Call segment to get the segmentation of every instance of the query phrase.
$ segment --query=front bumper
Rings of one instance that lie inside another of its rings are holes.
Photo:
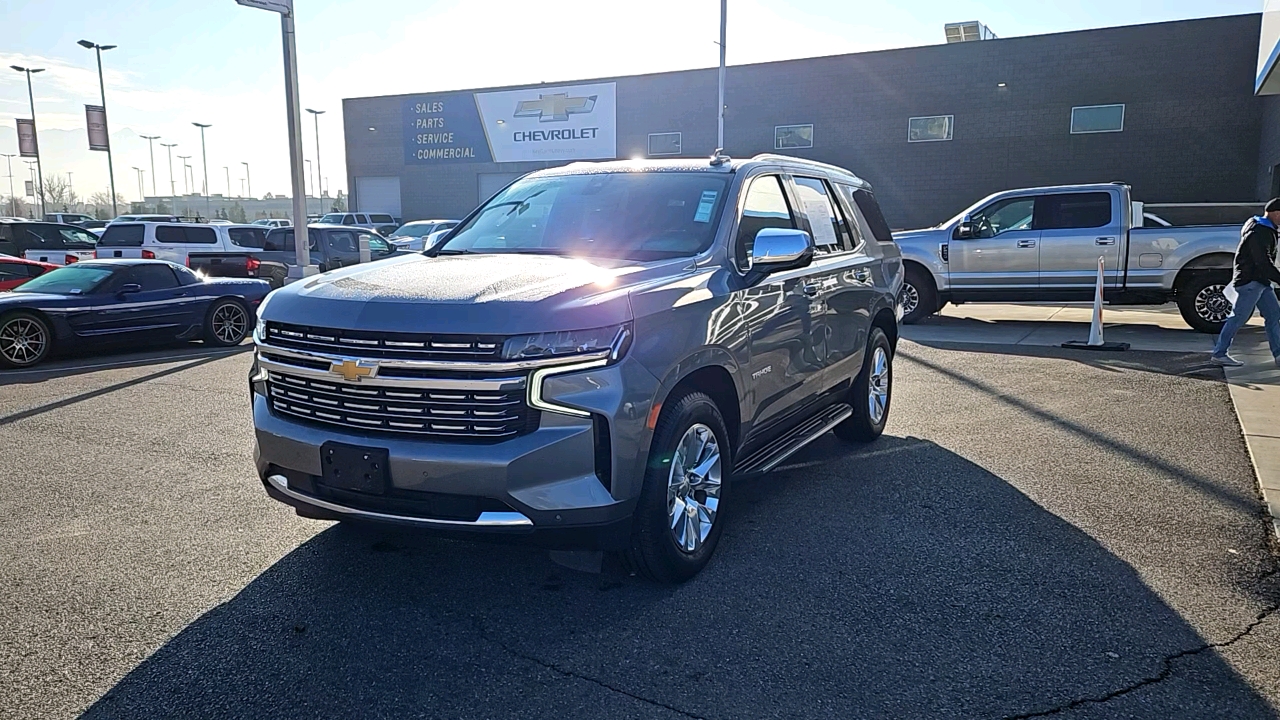
[[[659,381],[637,364],[625,359],[620,363],[547,378],[540,385],[542,398],[586,411],[586,417],[543,410],[536,430],[496,443],[453,442],[365,432],[309,423],[273,413],[260,387],[253,391],[256,467],[267,494],[309,517],[398,524],[450,536],[519,538],[554,547],[601,549],[624,548],[630,535],[631,519],[643,477],[651,431],[645,424]],[[321,446],[329,441],[387,450],[389,485],[385,495],[368,495],[326,488],[322,481]]]

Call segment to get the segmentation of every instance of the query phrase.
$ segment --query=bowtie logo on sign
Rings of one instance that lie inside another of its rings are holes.
[[[516,110],[513,116],[519,118],[528,118],[537,117],[540,122],[559,122],[568,121],[571,114],[580,114],[593,112],[598,97],[594,95],[587,97],[570,97],[566,92],[547,95],[540,94],[538,100],[523,100],[518,102]]]

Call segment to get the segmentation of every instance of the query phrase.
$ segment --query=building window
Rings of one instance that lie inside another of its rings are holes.
[[[1083,106],[1072,107],[1071,116],[1071,134],[1079,134],[1113,132],[1123,131],[1125,107],[1124,103],[1111,105]]]
[[[775,150],[809,148],[813,148],[813,124],[802,124],[800,125],[793,125],[775,126]]]
[[[679,155],[681,151],[682,136],[680,132],[668,132],[664,133],[652,133],[648,134],[648,155]]]
[[[913,117],[909,119],[908,142],[923,142],[946,141],[952,140],[954,119],[954,115],[945,115],[943,116]]]

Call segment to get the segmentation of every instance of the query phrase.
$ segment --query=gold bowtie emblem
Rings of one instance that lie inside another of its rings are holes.
[[[363,365],[358,362],[348,359],[341,362],[334,362],[329,369],[330,372],[341,375],[347,382],[357,382],[364,377],[372,377],[377,368]]]

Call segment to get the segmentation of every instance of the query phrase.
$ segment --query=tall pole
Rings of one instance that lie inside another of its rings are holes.
[[[95,50],[100,84],[100,97],[104,115],[106,115],[105,88],[101,55],[102,51],[113,49],[116,45],[101,45],[85,40],[81,40],[77,43],[87,49],[91,48]],[[107,151],[111,197],[113,212],[113,216],[118,216],[118,211],[114,181],[113,158],[110,140],[108,136]]]
[[[241,165],[244,165],[246,173],[247,196],[251,198],[253,197],[251,189],[251,181],[249,163],[242,161]]]
[[[160,136],[149,136],[141,135],[140,137],[148,140],[150,156],[150,162],[153,190],[153,195],[158,197],[158,193],[156,189],[156,177],[154,159],[154,154],[153,141],[160,138]]]
[[[300,128],[301,108],[299,96],[294,18],[290,12],[281,14],[281,22],[284,57],[285,83],[287,102],[287,111],[293,202],[293,225],[295,229],[296,269],[290,267],[290,275],[304,277],[317,271],[310,263],[307,227],[307,203],[305,195],[305,180],[303,163],[302,140]]]
[[[205,142],[205,129],[212,126],[209,124],[205,124],[193,122],[194,125],[200,128],[202,152],[203,180],[203,190],[206,200],[206,218],[211,216],[211,201],[209,197],[209,189],[207,167],[207,154]]]
[[[178,145],[175,143],[161,143],[162,147],[166,147],[168,154],[168,166],[170,178],[171,190],[171,198],[176,195],[176,187],[172,172],[172,148]]]
[[[311,183],[312,192],[315,192],[316,187],[312,164],[310,160],[304,160],[307,170],[306,174]],[[305,195],[305,184],[304,187],[304,196],[307,200],[308,215],[310,210],[309,203],[309,195]]]
[[[186,169],[188,165],[186,161],[192,157],[190,155],[186,156],[181,156],[181,155],[177,157],[183,161],[184,170],[182,175],[184,180],[184,195],[190,195],[187,180],[187,174]]]
[[[74,197],[73,172],[69,171],[67,172],[68,180],[68,200],[73,205],[75,204]]]
[[[31,76],[34,73],[43,72],[43,69],[33,68],[26,68],[14,65],[12,68],[25,74],[28,86],[33,134],[36,130],[36,118]],[[37,138],[36,164],[37,176],[37,201],[42,215],[46,210],[43,190],[42,167]]]
[[[143,174],[143,170],[135,166],[131,168],[134,169],[137,175],[140,197],[140,202],[144,209],[143,212],[145,212],[145,198]]]
[[[727,10],[727,0],[721,0],[720,35],[719,47],[720,51],[718,78],[718,96],[717,119],[718,126],[717,145],[718,149],[723,150],[725,145],[724,140],[725,77],[726,60]]]
[[[232,195],[230,179],[229,170],[229,166],[224,166],[224,171],[226,176],[227,192],[227,196],[229,199]]]
[[[318,126],[318,116],[327,111],[311,109],[306,110],[313,115],[315,122],[316,156],[316,160],[315,164],[317,181],[322,175],[322,169],[320,157],[320,144]],[[318,198],[323,198],[323,187],[318,186],[313,181],[313,189],[315,189]],[[321,200],[320,212],[324,213],[323,204]]]
[[[10,190],[11,212],[11,216],[17,216],[16,198],[14,194],[11,159],[17,155],[11,154],[0,154],[6,158],[8,169],[9,186]]]

